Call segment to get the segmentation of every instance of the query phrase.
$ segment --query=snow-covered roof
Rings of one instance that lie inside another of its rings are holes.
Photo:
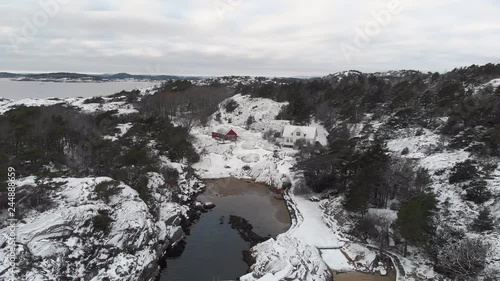
[[[283,131],[283,137],[292,137],[294,132],[297,132],[295,131],[299,130],[303,133],[305,138],[310,139],[314,139],[316,135],[317,131],[317,128],[315,127],[298,126],[294,126],[288,125],[287,127],[286,125]]]

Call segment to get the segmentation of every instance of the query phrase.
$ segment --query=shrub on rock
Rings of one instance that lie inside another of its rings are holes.
[[[474,161],[468,159],[468,160],[456,164],[453,168],[449,178],[449,183],[451,184],[464,182],[470,180],[472,180],[478,176],[478,171],[475,165]]]
[[[107,211],[103,211],[99,210],[97,215],[93,218],[93,226],[96,231],[105,233],[105,234],[109,233],[111,226],[112,220]]]

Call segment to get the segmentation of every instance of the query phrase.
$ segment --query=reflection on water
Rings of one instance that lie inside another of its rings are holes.
[[[102,82],[68,83],[50,82],[28,81],[13,81],[9,79],[0,79],[0,98],[4,98],[8,99],[17,100],[28,98],[45,98],[54,97],[58,98],[77,97],[88,97],[104,95],[110,95],[124,90],[128,91],[136,89],[145,88],[156,84],[159,82],[141,82],[135,81],[113,82]]]
[[[243,251],[249,250],[250,242],[245,242],[236,229],[233,229],[229,223],[230,217],[240,217],[246,219],[253,227],[252,231],[261,236],[275,236],[286,231],[290,225],[290,218],[284,201],[275,199],[273,194],[267,186],[235,179],[222,179],[220,180],[212,180],[207,182],[207,191],[197,199],[203,202],[212,202],[217,205],[214,209],[202,215],[199,221],[191,228],[191,232],[186,241],[186,247],[181,257],[167,260],[167,267],[162,274],[161,281],[177,281],[234,280],[248,272],[248,266],[243,260]]]

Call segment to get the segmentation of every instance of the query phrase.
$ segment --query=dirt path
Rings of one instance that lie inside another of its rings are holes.
[[[371,274],[355,272],[334,272],[336,271],[332,272],[333,278],[334,281],[395,281],[396,279],[396,272],[394,271],[389,272],[386,276],[382,276],[379,274]]]

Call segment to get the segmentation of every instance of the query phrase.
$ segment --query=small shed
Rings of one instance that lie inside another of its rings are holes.
[[[233,130],[230,130],[226,135],[226,140],[237,141],[238,137],[237,133]]]
[[[233,141],[237,141],[238,137],[237,133],[233,130],[231,129],[230,131],[225,134],[218,132],[212,132],[212,138],[218,140],[227,141],[225,140]]]

